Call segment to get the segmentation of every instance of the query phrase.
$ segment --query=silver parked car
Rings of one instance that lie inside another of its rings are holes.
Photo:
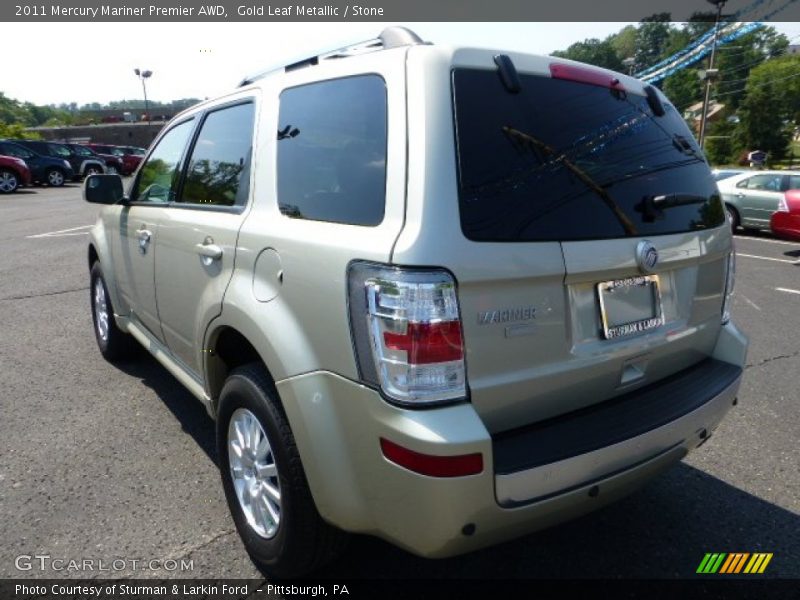
[[[117,176],[93,176],[84,184],[87,201],[106,204],[91,234],[87,255],[95,336],[105,358],[119,361],[133,342],[142,344],[205,405],[216,421],[221,480],[240,536],[255,561],[278,576],[304,574],[337,554],[349,531],[376,535],[423,557],[443,557],[470,551],[569,519],[618,499],[705,442],[737,399],[748,343],[730,319],[734,272],[731,236],[714,179],[685,122],[660,91],[630,77],[563,59],[427,44],[406,29],[389,28],[376,39],[246,78],[238,89],[179,114],[156,139],[126,191]]]
[[[769,229],[771,215],[778,210],[779,203],[784,197],[785,192],[790,189],[800,189],[800,173],[784,171],[744,171],[717,182],[730,221],[734,231],[739,227],[758,229]]]

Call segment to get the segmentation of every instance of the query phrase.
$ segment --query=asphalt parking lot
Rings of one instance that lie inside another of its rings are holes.
[[[125,569],[112,575],[251,578],[261,576],[247,557],[228,512],[216,467],[212,423],[201,406],[155,360],[146,355],[119,368],[104,362],[96,348],[90,317],[86,254],[87,232],[99,209],[82,202],[78,184],[59,189],[33,188],[0,199],[0,490],[0,577],[97,577],[109,573],[16,569],[16,556],[37,554],[66,559],[191,560],[191,572]],[[626,500],[570,523],[464,557],[438,561],[421,560],[376,539],[355,538],[345,555],[319,575],[332,578],[466,578],[611,577],[677,578],[693,576],[705,552],[774,552],[765,576],[800,578],[800,245],[759,234],[736,237],[738,260],[734,318],[752,341],[739,402],[709,442],[685,461]]]

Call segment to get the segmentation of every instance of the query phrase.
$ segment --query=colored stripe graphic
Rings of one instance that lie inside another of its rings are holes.
[[[703,559],[697,569],[695,573],[704,574],[763,574],[767,566],[773,557],[773,553],[706,553]]]

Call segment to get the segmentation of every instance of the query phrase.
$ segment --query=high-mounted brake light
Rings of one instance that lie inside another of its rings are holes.
[[[351,325],[361,377],[366,383],[379,387],[387,399],[404,405],[415,406],[466,399],[466,382],[462,328],[453,277],[444,270],[415,270],[354,262],[349,271],[349,292]]]
[[[585,67],[560,63],[551,63],[549,67],[552,78],[571,81],[604,87],[614,90],[624,91],[625,89],[621,82],[615,77],[605,72]]]
[[[480,453],[450,456],[430,455],[416,452],[399,445],[384,438],[380,438],[381,449],[384,456],[390,461],[414,472],[434,477],[458,477],[478,474],[483,471],[483,459]]]

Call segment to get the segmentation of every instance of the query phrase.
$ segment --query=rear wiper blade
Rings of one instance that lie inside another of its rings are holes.
[[[635,206],[635,210],[642,213],[644,222],[654,222],[655,220],[664,218],[663,209],[675,207],[706,203],[709,199],[708,197],[694,194],[687,194],[678,193],[674,194],[649,196],[644,196],[641,202]]]

